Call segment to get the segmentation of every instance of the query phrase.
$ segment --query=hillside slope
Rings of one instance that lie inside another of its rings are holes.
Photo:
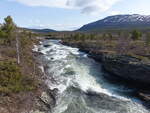
[[[120,15],[110,16],[105,18],[101,20],[95,21],[97,22],[90,23],[86,25],[85,25],[79,29],[77,30],[80,31],[90,31],[97,30],[112,29],[127,29],[132,28],[130,29],[143,28],[141,29],[146,28],[150,28],[150,16],[142,15],[134,14],[132,15]]]

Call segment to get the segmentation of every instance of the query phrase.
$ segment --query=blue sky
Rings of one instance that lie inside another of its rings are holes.
[[[49,28],[57,30],[71,30],[76,29],[80,27],[85,24],[98,20],[110,15],[123,14],[139,14],[150,15],[150,0],[0,0],[0,20],[1,24],[3,22],[3,18],[9,15],[11,15],[17,25],[22,27],[37,28]]]

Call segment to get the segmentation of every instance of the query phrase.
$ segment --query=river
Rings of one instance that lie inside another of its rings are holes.
[[[46,82],[51,90],[57,88],[59,91],[57,98],[57,103],[52,112],[55,113],[149,113],[149,112],[136,98],[129,95],[134,89],[128,87],[122,84],[115,84],[110,82],[106,79],[105,79],[103,75],[107,73],[102,70],[102,68],[101,64],[88,57],[86,53],[80,52],[78,48],[74,48],[63,45],[58,42],[60,41],[54,40],[45,40],[38,46],[34,49],[42,53],[41,59],[42,59],[45,69],[45,73],[47,74],[48,78]]]

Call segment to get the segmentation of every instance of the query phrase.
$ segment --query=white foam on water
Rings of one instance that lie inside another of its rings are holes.
[[[81,89],[85,92],[92,91],[98,93],[102,93],[107,94],[107,95],[116,97],[126,101],[130,101],[131,100],[127,98],[119,95],[113,91],[114,86],[113,85],[108,83],[103,79],[101,71],[101,67],[100,67],[95,64],[94,65],[96,65],[96,67],[93,66],[93,63],[95,61],[92,60],[86,64],[83,64],[74,60],[72,67],[76,73],[75,77],[74,78],[73,82],[78,83],[79,87],[80,85],[80,89]],[[94,76],[97,75],[99,76]],[[90,60],[89,58],[88,60]],[[92,69],[92,73],[91,71]]]
[[[53,40],[51,41],[42,42],[40,46],[35,46],[35,47],[34,51],[38,51],[44,54],[45,55],[43,55],[46,61],[45,63],[46,63],[48,67],[47,74],[48,74],[50,78],[46,82],[51,90],[55,89],[55,88],[59,89],[59,93],[63,95],[63,94],[66,90],[68,87],[73,86],[79,88],[83,91],[85,92],[89,91],[89,90],[94,92],[107,94],[109,96],[113,96],[122,100],[131,102],[131,99],[126,97],[121,96],[115,92],[115,90],[121,88],[121,86],[116,86],[105,81],[102,76],[101,68],[100,64],[98,64],[93,60],[87,57],[87,54],[81,52],[80,53],[78,48],[73,48],[59,44],[58,41]],[[59,108],[57,113],[61,113],[66,109],[67,109],[68,104],[65,102],[61,102],[61,105],[56,106]],[[134,110],[128,113],[133,113],[135,109],[136,112],[136,107],[132,109],[131,107],[135,106],[136,105],[132,105],[128,107],[130,111],[130,109]],[[67,70],[71,70],[75,73],[64,74],[67,73]],[[47,47],[42,46],[45,45],[50,45]],[[141,113],[145,113],[143,112],[138,112]],[[142,108],[140,105],[139,106]]]
[[[49,73],[51,73],[54,75],[57,82],[57,84],[50,83],[50,80],[49,83],[49,87],[50,85],[52,89],[57,88],[62,92],[70,86],[68,85],[78,86],[85,92],[90,90],[96,92],[100,93],[104,93],[110,96],[114,96],[125,100],[130,100],[126,98],[118,95],[113,92],[109,91],[112,87],[108,84],[102,81],[101,84],[97,82],[97,77],[93,76],[89,71],[91,70],[92,66],[89,66],[93,64],[90,62],[89,62],[86,64],[82,64],[82,60],[81,63],[75,59],[75,58],[69,62],[67,58],[71,55],[78,56],[80,55],[85,58],[87,57],[87,54],[83,53],[84,52],[79,52],[79,49],[75,48],[73,48],[59,44],[55,41],[49,42],[49,41],[45,43],[48,45],[50,45],[50,47],[39,46],[41,47],[37,50],[40,50],[41,53],[45,54],[45,59],[49,60],[49,61],[53,62],[52,64],[50,63]],[[67,77],[64,77],[60,75],[64,72],[65,67],[66,68],[72,68],[72,69],[75,73],[75,75]],[[93,70],[94,72],[98,71],[98,73],[94,73],[94,74],[98,74],[100,75],[99,77],[101,80],[101,76],[100,69],[101,68],[97,69],[96,65]],[[64,64],[66,63],[70,63],[71,64]],[[104,89],[103,86],[106,86]],[[91,59],[86,59],[89,60]],[[62,63],[57,63],[60,62]]]
[[[84,65],[78,64],[80,65],[74,63],[75,66],[73,67],[76,73],[74,81],[75,82],[79,84],[81,89],[86,92],[86,91],[91,90],[97,92],[101,92],[102,94],[102,92],[107,94],[111,94],[105,89],[101,88],[100,83],[99,85],[96,81],[96,78],[95,78],[88,73],[90,73],[88,67],[87,67]]]
[[[36,45],[35,44],[32,50],[32,51],[37,52],[38,52],[38,46]]]

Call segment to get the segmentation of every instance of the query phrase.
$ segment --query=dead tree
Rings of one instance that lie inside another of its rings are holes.
[[[19,46],[19,40],[17,30],[16,31],[16,46],[17,58],[17,64],[20,64],[20,59]]]

